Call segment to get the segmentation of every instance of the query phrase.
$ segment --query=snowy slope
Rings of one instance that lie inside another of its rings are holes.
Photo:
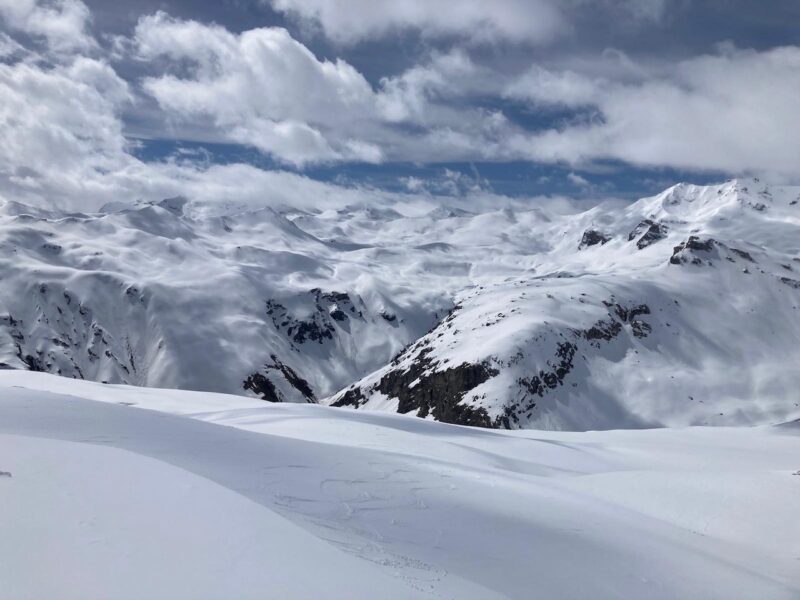
[[[0,489],[0,596],[18,598],[260,598],[529,598],[614,598],[795,599],[800,593],[800,525],[795,517],[800,507],[800,431],[796,424],[764,428],[702,428],[580,433],[487,431],[404,417],[297,404],[274,404],[213,394],[108,386],[32,373],[0,372]]]
[[[400,285],[373,285],[367,275],[372,267],[353,255],[353,249],[309,235],[272,209],[253,210],[222,217],[204,212],[184,215],[185,202],[175,199],[155,206],[145,205],[107,214],[67,215],[44,212],[11,203],[0,208],[0,361],[10,367],[45,371],[83,379],[139,385],[245,393],[243,385],[248,379],[254,391],[271,399],[307,401],[329,394],[380,365],[407,343],[425,332],[436,321],[436,312],[450,307],[448,295],[416,289],[412,295]],[[272,377],[274,386],[262,380]]]
[[[679,186],[628,206],[613,204],[576,208],[478,196],[462,201],[399,195],[319,210],[191,202],[178,198],[155,204],[115,204],[99,214],[61,214],[8,203],[0,207],[0,363],[10,368],[43,371],[94,381],[240,394],[276,401],[317,402],[366,409],[408,412],[441,420],[486,426],[579,429],[667,425],[772,423],[798,416],[800,270],[800,189],[770,187],[751,179],[712,187]]]
[[[734,182],[718,187],[677,186],[656,197],[639,201],[620,214],[597,208],[558,222],[557,229],[549,231],[550,250],[532,258],[529,273],[466,291],[456,297],[456,307],[443,322],[377,372],[343,390],[329,401],[336,406],[409,412],[442,420],[491,427],[583,430],[603,428],[774,423],[800,416],[800,227],[800,190]]]
[[[404,590],[374,566],[348,556],[272,512],[222,486],[190,472],[138,454],[114,448],[112,443],[97,445],[14,435],[0,435],[4,469],[12,474],[3,483],[0,555],[4,598],[116,599],[121,598],[326,598],[331,587],[350,588],[356,596],[367,597],[378,585],[388,597],[405,598]],[[307,577],[308,564],[316,565],[314,577]]]

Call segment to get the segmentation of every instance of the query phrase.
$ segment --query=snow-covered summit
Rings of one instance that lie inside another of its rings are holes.
[[[755,180],[710,187],[678,185],[655,197],[641,200],[620,213],[597,208],[555,221],[555,227],[543,227],[551,248],[532,257],[528,273],[457,294],[455,309],[443,322],[380,370],[337,394],[331,401],[336,406],[389,409],[482,426],[572,429],[763,423],[800,415],[798,359],[800,355],[800,189],[771,188]]]

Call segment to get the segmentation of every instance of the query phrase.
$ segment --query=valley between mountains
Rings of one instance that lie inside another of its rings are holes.
[[[450,423],[500,429],[586,430],[701,425],[765,425],[800,418],[800,204],[800,188],[773,186],[751,179],[704,187],[682,184],[633,203],[576,204],[429,198],[419,196],[306,210],[225,203],[203,204],[179,197],[156,203],[115,203],[93,214],[57,212],[6,201],[0,210],[0,360],[4,369],[36,371],[97,382],[235,394],[275,402],[310,403],[363,411],[398,412]]]

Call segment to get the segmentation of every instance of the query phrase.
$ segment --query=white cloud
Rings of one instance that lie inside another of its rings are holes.
[[[139,58],[150,61],[165,56],[178,66],[187,62],[191,64],[190,72],[182,77],[170,74],[145,79],[144,87],[172,117],[184,121],[211,119],[217,132],[228,141],[251,145],[286,162],[299,165],[311,162],[349,159],[373,162],[381,159],[381,149],[361,139],[347,136],[347,131],[357,131],[359,123],[375,117],[375,97],[371,86],[357,70],[344,61],[321,61],[282,28],[262,28],[234,34],[218,26],[174,19],[162,13],[141,19],[136,29],[135,40]]]
[[[580,175],[573,172],[571,172],[566,175],[567,180],[575,186],[581,188],[587,188],[591,187],[591,183],[587,179]]]
[[[95,210],[110,201],[157,200],[178,195],[185,195],[201,202],[233,204],[243,206],[283,205],[316,208],[368,202],[383,192],[317,182],[304,176],[282,171],[267,171],[245,164],[215,165],[193,156],[173,158],[163,162],[144,162],[134,157],[123,133],[122,111],[133,101],[130,89],[109,64],[96,59],[79,56],[53,64],[26,58],[0,64],[0,177],[0,200],[13,200],[46,207],[57,207],[72,210]],[[372,149],[355,141],[349,151],[355,154],[368,154]],[[15,52],[18,46],[8,42]]]
[[[97,44],[87,30],[91,15],[86,5],[80,0],[4,0],[0,0],[0,18],[12,29],[36,37],[44,38],[51,49],[58,52],[90,49]]]
[[[354,68],[341,61],[321,61],[281,29],[261,29],[236,35],[218,27],[174,20],[160,13],[141,22],[135,38],[138,57],[152,69],[168,68],[173,72],[145,79],[144,84],[168,114],[202,131],[210,120],[214,134],[231,141],[250,144],[292,162],[335,159],[382,161],[384,147],[402,156],[412,156],[424,146],[426,155],[454,156],[454,152],[472,153],[473,136],[450,129],[440,114],[423,137],[383,130],[384,124],[418,116],[408,107],[401,109],[404,116],[387,117],[384,98],[395,93],[395,107],[416,98],[424,116],[436,112],[421,105],[434,103],[456,73],[464,74],[472,68],[467,58],[454,54],[435,58],[423,76],[421,69],[409,74],[402,83],[385,80],[386,90],[374,90]],[[244,165],[217,166],[196,160],[176,159],[161,163],[145,163],[133,156],[124,132],[122,113],[135,102],[131,88],[108,63],[95,58],[65,55],[54,63],[23,50],[17,42],[3,37],[7,62],[0,64],[0,166],[0,196],[25,202],[78,209],[94,209],[111,200],[154,199],[181,194],[203,199],[248,198],[263,201],[265,194],[287,200],[317,202],[322,196],[343,196],[346,188],[321,184],[290,173],[268,172]]]
[[[233,142],[252,146],[284,162],[299,166],[317,162],[352,161],[377,163],[386,160],[414,160],[472,158],[493,149],[509,124],[499,113],[468,106],[455,108],[448,105],[451,100],[496,84],[490,71],[477,67],[462,50],[433,54],[430,60],[394,77],[382,79],[375,90],[353,66],[339,59],[334,62],[320,60],[282,28],[262,28],[235,34],[217,26],[173,19],[162,12],[139,20],[134,41],[140,59],[157,65],[162,58],[173,72],[144,79],[143,86],[170,118],[203,140]],[[397,124],[414,125],[414,130],[404,129]]]
[[[163,57],[184,70],[181,77],[171,74],[146,79],[144,87],[170,116],[187,123],[212,123],[216,135],[228,141],[250,145],[294,165],[325,161],[357,161],[410,160],[414,161],[527,160],[583,165],[599,160],[617,160],[640,166],[722,171],[734,174],[753,172],[793,173],[800,167],[795,141],[800,131],[800,113],[794,105],[800,82],[797,47],[763,52],[728,50],[675,64],[641,65],[619,52],[609,51],[594,62],[575,62],[571,68],[553,69],[536,64],[515,80],[475,63],[463,49],[431,54],[430,60],[393,77],[382,79],[376,90],[348,62],[320,60],[282,29],[260,29],[234,34],[219,27],[172,19],[160,12],[141,21],[135,36],[141,58],[151,60]],[[482,108],[474,99],[510,98],[531,105],[534,111],[554,105],[586,112],[587,118],[553,124],[552,128],[528,133],[497,109]]]
[[[457,49],[447,53],[434,53],[427,63],[414,66],[396,77],[381,79],[381,92],[378,98],[378,106],[383,117],[392,122],[411,121],[421,123],[429,121],[437,99],[446,99],[460,96],[475,89],[480,79],[484,89],[491,85],[492,73],[474,64],[466,53]]]
[[[535,135],[517,136],[508,142],[512,152],[520,152],[535,160],[578,163],[601,159],[614,159],[641,166],[665,166],[693,170],[719,170],[734,174],[759,171],[768,173],[795,174],[800,171],[800,151],[796,141],[800,136],[800,111],[796,110],[800,85],[800,47],[785,47],[762,52],[730,50],[652,69],[634,82],[616,82],[563,72],[543,74],[537,67],[511,88],[519,98],[525,95],[535,103],[548,102],[570,105],[587,104],[595,106],[600,117],[590,122],[551,130]]]
[[[471,43],[490,43],[505,41],[529,45],[547,43],[572,32],[574,22],[583,14],[594,12],[609,17],[604,26],[620,27],[625,23],[628,27],[659,22],[669,9],[667,0],[460,0],[334,0],[260,0],[275,9],[321,29],[328,38],[340,44],[353,44],[414,30],[427,38],[453,38]]]
[[[8,182],[18,195],[25,196],[32,189],[35,194],[48,193],[56,200],[82,188],[87,175],[118,169],[126,163],[125,142],[118,114],[121,105],[129,99],[127,86],[107,64],[88,58],[79,58],[69,64],[47,68],[32,63],[0,64],[0,139],[0,178]]]
[[[350,43],[376,38],[407,29],[415,29],[428,36],[456,36],[479,42],[507,39],[517,42],[537,43],[547,41],[567,27],[556,3],[551,0],[461,0],[457,3],[446,0],[269,0],[275,9],[318,23],[328,37],[341,43]]]
[[[211,203],[228,201],[245,205],[262,206],[266,204],[308,206],[340,205],[365,200],[363,191],[317,182],[300,175],[277,171],[266,171],[247,165],[209,165],[203,161],[176,159],[158,163],[145,163],[132,156],[124,136],[120,112],[131,99],[129,87],[108,64],[90,58],[80,57],[67,64],[48,66],[30,62],[0,63],[0,171],[0,200],[13,200],[46,207],[58,207],[71,210],[95,210],[109,201],[158,200],[180,194]]]
[[[401,177],[399,181],[405,189],[412,193],[433,196],[455,196],[459,197],[472,196],[483,193],[490,193],[491,187],[488,181],[483,179],[473,165],[473,173],[469,175],[459,171],[455,171],[447,168],[442,169],[436,175],[424,179],[412,176]]]
[[[253,146],[285,162],[299,165],[321,161],[363,161],[406,160],[421,163],[484,160],[526,160],[584,165],[608,159],[644,166],[723,170],[731,174],[758,171],[796,178],[800,168],[800,113],[795,107],[800,81],[800,47],[789,47],[760,52],[723,47],[718,53],[676,63],[642,64],[611,50],[597,61],[565,60],[562,68],[536,64],[519,77],[494,71],[465,49],[433,52],[427,60],[372,86],[353,66],[341,60],[321,60],[281,28],[263,28],[236,34],[217,26],[173,19],[161,12],[141,20],[130,43],[149,75],[141,84],[159,105],[157,124],[165,115],[193,140],[233,142]],[[77,208],[96,208],[109,200],[156,199],[181,194],[201,199],[264,202],[265,196],[283,202],[351,201],[365,193],[315,182],[302,176],[241,165],[222,166],[183,157],[159,163],[144,162],[133,156],[124,134],[123,112],[135,102],[132,89],[90,44],[68,52],[35,54],[5,34],[0,39],[0,197]],[[562,122],[535,132],[524,130],[498,107],[509,98],[535,112],[555,106],[587,111],[595,118]],[[43,4],[0,2],[0,9],[30,35],[43,35],[51,50],[67,39],[52,31],[84,31],[88,15],[59,30],[24,24],[27,10],[66,11],[70,2]],[[407,189],[427,193],[473,194],[483,181],[446,172],[430,181],[406,180]],[[574,173],[569,179],[580,188],[586,186]]]
[[[603,84],[601,80],[595,79],[569,70],[553,71],[538,65],[533,65],[527,72],[507,86],[503,94],[511,98],[530,101],[537,104],[557,104],[569,107],[578,107],[587,105],[597,100],[598,93]]]
[[[307,178],[289,173],[264,171],[247,165],[218,166],[191,160],[172,160],[161,163],[145,163],[132,156],[123,132],[121,112],[132,99],[129,87],[108,64],[92,58],[78,57],[68,62],[50,65],[24,60],[0,64],[0,172],[0,198],[49,207],[59,207],[72,210],[95,210],[109,201],[156,200],[181,194],[209,202],[229,200],[252,204],[331,203],[354,201],[359,195],[346,189],[315,182]]]

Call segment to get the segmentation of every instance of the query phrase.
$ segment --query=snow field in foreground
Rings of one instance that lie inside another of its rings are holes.
[[[260,404],[220,395],[112,387],[65,380],[39,374],[0,372],[0,470],[11,474],[0,479],[0,597],[5,598],[530,598],[797,598],[800,594],[800,475],[800,429],[795,425],[748,429],[712,428],[574,433],[481,431],[399,416],[334,410],[319,406]]]

